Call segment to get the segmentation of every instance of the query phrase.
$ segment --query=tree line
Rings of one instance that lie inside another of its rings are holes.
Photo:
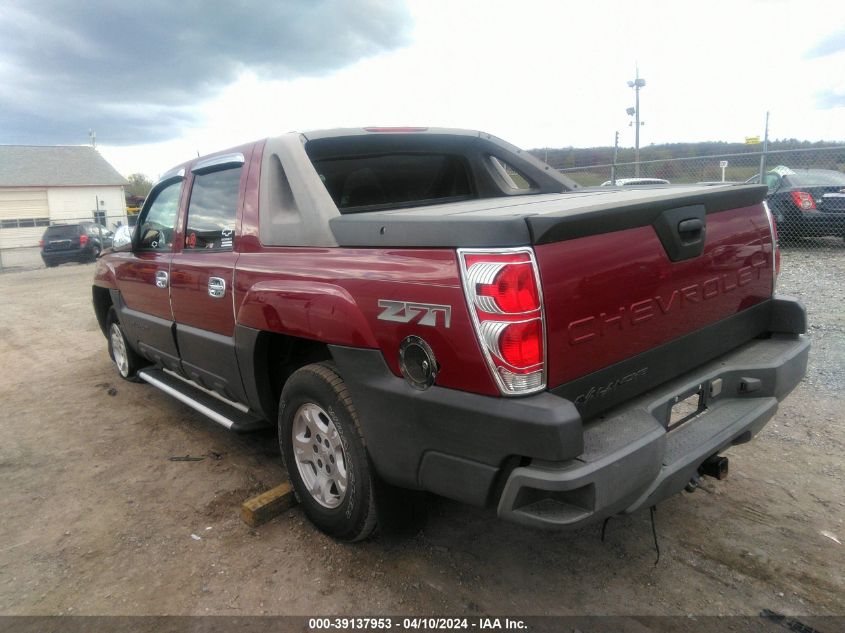
[[[717,142],[653,144],[640,148],[640,161],[667,160],[682,158],[714,156],[728,154],[761,153],[763,144],[753,144]],[[537,148],[529,150],[536,157],[547,162],[550,166],[561,169],[592,165],[609,164],[613,161],[613,146],[600,147],[578,148],[573,147],[561,148]],[[789,150],[808,150],[843,146],[842,151],[820,153],[818,157],[834,169],[845,162],[845,142],[805,141],[794,139],[769,140],[768,151]],[[616,163],[635,162],[635,148],[619,147]],[[807,157],[814,163],[812,156]]]

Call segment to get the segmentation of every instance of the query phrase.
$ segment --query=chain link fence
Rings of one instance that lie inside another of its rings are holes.
[[[769,189],[767,200],[777,222],[781,245],[790,248],[845,250],[845,145],[831,147],[736,153],[716,155],[585,165],[558,169],[583,186],[621,185],[628,186],[635,184],[637,179],[658,179],[674,184],[760,182],[760,173]],[[122,223],[134,224],[135,215],[115,215],[95,211],[97,215],[62,219],[38,218],[0,221],[0,271],[43,266],[39,241],[48,226],[58,224],[76,224],[96,221],[112,232]]]
[[[759,183],[762,171],[763,183],[769,186],[767,202],[777,222],[781,245],[787,247],[826,248],[843,250],[845,234],[845,146],[739,153],[695,157],[673,158],[632,162],[599,164],[565,168],[558,170],[583,186],[606,186],[615,181],[617,185],[632,186],[640,179],[643,184],[663,180],[673,184]]]

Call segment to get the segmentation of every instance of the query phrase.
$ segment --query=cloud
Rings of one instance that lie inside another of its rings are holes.
[[[805,56],[810,59],[823,57],[845,51],[845,28],[830,35],[808,50]]]
[[[819,108],[826,109],[845,107],[845,91],[836,88],[823,91],[816,95],[816,101]]]
[[[196,104],[215,95],[247,70],[261,78],[282,80],[326,74],[362,59],[406,44],[412,18],[401,0],[315,0],[204,2],[200,0],[151,0],[131,2],[55,0],[25,1],[14,0],[0,5],[0,143],[85,143],[89,127],[96,129],[99,141],[115,145],[160,141],[178,136],[183,127],[197,122]]]

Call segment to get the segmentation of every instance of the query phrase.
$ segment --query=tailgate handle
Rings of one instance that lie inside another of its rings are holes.
[[[699,239],[704,228],[704,224],[702,220],[697,218],[692,218],[681,221],[678,225],[678,231],[681,238],[682,242],[687,243],[695,242]]]
[[[674,262],[695,258],[702,254],[706,238],[707,226],[705,205],[700,204],[694,204],[662,210],[653,223],[654,229],[660,241],[670,260]]]

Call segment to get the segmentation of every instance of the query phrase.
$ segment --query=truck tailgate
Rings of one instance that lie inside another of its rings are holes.
[[[652,212],[640,226],[626,226],[632,219],[600,209],[592,219],[584,216],[566,234],[542,217],[547,241],[534,246],[543,287],[546,319],[548,387],[576,402],[583,414],[598,412],[618,400],[614,395],[630,397],[653,386],[663,364],[679,370],[689,369],[766,330],[769,314],[760,308],[773,294],[773,247],[767,215],[760,201],[750,204],[747,196],[737,199],[743,206],[735,207],[723,197],[717,207],[709,206],[706,191],[698,202],[687,199],[681,207],[669,207]],[[687,217],[698,217],[704,226],[698,251],[679,256],[676,245],[685,239],[670,236]],[[707,330],[707,343],[689,335]],[[574,389],[560,388],[572,384]]]

